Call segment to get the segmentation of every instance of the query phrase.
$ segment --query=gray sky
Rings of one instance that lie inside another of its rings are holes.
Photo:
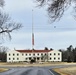
[[[13,48],[20,49],[31,49],[32,47],[32,9],[34,10],[33,14],[34,20],[34,37],[35,43],[34,41],[35,45],[34,48],[37,49],[44,49],[44,47],[52,48],[56,50],[59,49],[64,49],[68,47],[70,45],[74,45],[72,46],[76,47],[76,22],[74,18],[73,19],[73,14],[71,10],[72,10],[71,8],[65,12],[64,16],[62,17],[60,21],[56,21],[55,23],[51,24],[50,24],[46,9],[46,8],[43,7],[43,8],[36,7],[36,5],[35,0],[5,0],[5,6],[3,10],[11,16],[12,20],[16,21],[17,22],[21,22],[23,26],[23,28],[21,30],[13,32],[12,34],[11,32],[12,38],[12,40],[11,41],[7,40],[5,40],[5,41],[2,45],[9,47],[11,49],[15,49]],[[56,26],[56,28],[53,27]]]

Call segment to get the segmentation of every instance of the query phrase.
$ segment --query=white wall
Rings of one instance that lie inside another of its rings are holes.
[[[60,51],[54,50],[52,52],[51,50],[48,54],[48,61],[62,61],[62,53]],[[51,54],[51,55],[50,56],[50,54]],[[51,59],[50,60],[50,58],[51,58]]]
[[[7,62],[14,62],[25,61],[30,61],[29,58],[30,56],[32,59],[32,55],[33,57],[37,57],[41,58],[41,54],[45,55],[45,53],[48,54],[48,61],[62,61],[62,53],[60,51],[54,50],[47,53],[48,52],[44,52],[38,53],[40,52],[34,53],[21,53],[17,51],[14,50],[12,51],[7,52]],[[55,56],[54,54],[55,52]],[[9,59],[10,57],[10,61]],[[9,56],[9,54],[10,54],[10,55]],[[14,55],[13,56],[13,54],[14,54]],[[17,55],[18,54],[20,55]],[[26,56],[26,54],[27,54],[27,55]],[[34,54],[36,55],[33,55]],[[38,56],[38,54],[39,54],[39,55]],[[51,54],[51,55],[50,56],[50,54]],[[59,54],[59,55],[58,56],[58,54]],[[50,60],[50,58],[51,58],[51,59]],[[26,59],[27,59],[28,60],[26,60]],[[41,60],[41,59],[40,58],[40,60]]]
[[[11,51],[7,52],[7,62],[17,62],[22,60],[21,53],[20,53],[16,51]],[[9,54],[10,54],[10,55],[9,56]],[[14,55],[13,56],[13,54],[14,54]],[[10,60],[9,61],[9,59],[10,59]]]

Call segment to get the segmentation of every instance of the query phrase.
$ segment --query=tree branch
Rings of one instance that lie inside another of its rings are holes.
[[[11,19],[8,14],[6,14],[2,12],[0,12],[0,35],[3,34],[1,35],[5,36],[5,34],[9,34],[8,35],[11,40],[11,35],[10,34],[12,31],[20,29],[22,26],[22,24],[20,23],[18,23],[11,21]]]
[[[63,15],[66,9],[68,9],[71,6],[72,3],[74,7],[74,10],[76,10],[76,0],[36,0],[39,3],[39,6],[41,6],[41,7],[45,5],[47,5],[48,16],[49,16],[51,22],[55,22],[56,20],[60,20],[60,19]],[[76,12],[76,11],[75,12]]]

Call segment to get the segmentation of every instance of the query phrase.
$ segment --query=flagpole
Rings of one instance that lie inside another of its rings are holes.
[[[34,60],[33,56],[34,44],[34,31],[33,26],[34,28],[33,19],[33,8],[32,10],[32,59]]]
[[[34,48],[34,31],[33,26],[34,28],[33,19],[33,8],[32,10],[32,51]]]

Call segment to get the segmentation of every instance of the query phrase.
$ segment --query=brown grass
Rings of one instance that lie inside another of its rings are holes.
[[[55,71],[62,75],[76,75],[76,66],[74,67],[62,68],[58,69],[54,69],[54,71]]]
[[[0,72],[4,72],[8,70],[9,69],[4,68],[0,68]]]
[[[16,63],[2,63],[1,61],[0,66],[15,66],[13,67],[18,66],[24,66],[22,67],[31,66],[49,66],[62,65],[76,65],[76,63],[72,63],[62,62],[49,62],[37,63],[32,64],[24,62]]]
[[[51,66],[60,65],[64,64],[65,66],[64,62],[48,62],[38,63],[34,63],[32,64],[24,62],[19,62],[21,63],[4,63],[3,65],[8,66],[15,66],[13,67],[18,66],[24,66],[22,67],[31,66]],[[2,64],[0,64],[1,65],[2,67]]]

